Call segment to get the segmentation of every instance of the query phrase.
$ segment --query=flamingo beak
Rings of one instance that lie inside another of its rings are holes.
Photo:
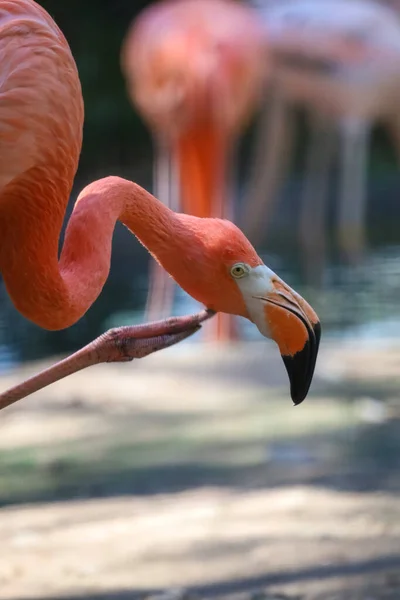
[[[300,404],[307,395],[312,381],[320,342],[321,328],[319,318],[309,304],[266,266],[262,265],[253,269],[244,287],[240,284],[250,318],[257,326],[260,332],[265,336],[274,340],[278,346],[290,380],[291,396],[295,405]]]
[[[264,303],[264,316],[266,324],[270,331],[272,339],[277,343],[289,377],[292,399],[295,405],[300,404],[307,396],[312,380],[316,363],[321,333],[321,326],[317,315],[308,303],[299,295],[282,281],[278,279],[273,282],[274,290],[266,295],[265,299],[260,298]]]

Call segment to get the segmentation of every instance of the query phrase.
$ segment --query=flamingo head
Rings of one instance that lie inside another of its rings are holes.
[[[318,352],[321,330],[319,318],[311,306],[264,263],[243,233],[232,222],[216,219],[198,219],[185,215],[180,215],[181,219],[191,224],[196,231],[196,240],[199,244],[192,244],[185,252],[188,261],[181,255],[179,276],[175,277],[178,283],[195,298],[212,310],[245,317],[255,324],[262,335],[276,342],[278,346],[290,379],[292,400],[296,405],[301,403],[306,397],[312,380]]]
[[[321,332],[321,326],[317,315],[310,305],[275,273],[263,263],[252,266],[251,262],[238,260],[230,264],[227,276],[238,289],[243,301],[246,316],[256,325],[262,335],[273,340],[277,343],[290,379],[292,401],[297,405],[305,399],[311,383],[316,362]]]

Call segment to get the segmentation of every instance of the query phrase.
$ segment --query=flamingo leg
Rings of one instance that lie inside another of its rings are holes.
[[[129,326],[111,329],[75,353],[38,374],[0,394],[0,410],[37,391],[53,383],[90,366],[108,362],[125,362],[145,357],[159,350],[164,349],[180,342],[197,332],[201,328],[201,324],[215,314],[208,309],[194,315],[179,317],[174,317],[156,322],[133,326]]]
[[[366,189],[367,184],[368,152],[370,133],[370,123],[356,118],[349,118],[342,121],[341,126],[341,134],[342,150],[340,154],[341,160],[341,171],[338,216],[338,240],[340,248],[343,254],[350,263],[358,263],[365,249],[365,218],[367,194]]]
[[[310,124],[311,129],[309,146],[306,161],[306,171],[299,218],[299,236],[306,274],[306,278],[309,283],[321,283],[326,255],[326,237],[324,225],[329,198],[329,178],[333,164],[336,137],[333,123],[321,115],[312,116]]]
[[[292,121],[292,111],[276,86],[271,91],[269,100],[264,106],[260,117],[248,187],[241,219],[244,231],[255,245],[262,243],[272,214],[275,203],[288,168],[293,137],[294,125]]]
[[[146,320],[151,321],[161,318],[165,318],[172,310],[174,298],[175,284],[166,271],[151,257],[150,262],[149,287],[145,311],[145,316]],[[160,140],[156,140],[156,157],[153,171],[154,191],[154,195],[170,208],[176,211],[178,207],[176,191],[176,185],[174,181],[174,169],[170,152],[167,144]]]

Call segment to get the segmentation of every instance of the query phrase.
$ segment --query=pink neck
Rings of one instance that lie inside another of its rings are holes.
[[[228,166],[230,150],[230,141],[226,133],[221,130],[210,120],[204,120],[195,124],[180,136],[176,144],[175,152],[178,164],[183,211],[188,214],[192,214],[201,217],[208,217],[227,218],[226,212],[226,197],[228,193]]]
[[[63,248],[58,262],[58,245],[66,202],[56,200],[56,191],[68,197],[69,189],[57,190],[50,186],[45,187],[38,184],[19,185],[17,189],[5,190],[0,198],[0,268],[8,291],[17,309],[29,319],[44,328],[53,330],[66,328],[79,320],[99,295],[109,274],[112,237],[116,221],[120,220],[135,234],[140,241],[158,260],[168,270],[188,246],[190,232],[183,227],[177,215],[136,184],[116,177],[109,177],[93,183],[82,191],[75,206],[67,227]]]

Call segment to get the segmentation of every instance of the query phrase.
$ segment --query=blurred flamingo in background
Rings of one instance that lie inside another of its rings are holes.
[[[232,190],[229,185],[229,166],[234,153],[236,140],[252,114],[260,97],[268,68],[263,49],[263,31],[253,10],[249,7],[234,0],[166,0],[152,5],[141,13],[128,32],[122,51],[122,68],[126,78],[130,97],[151,128],[156,152],[155,191],[170,208],[180,206],[184,212],[201,217],[234,218]],[[148,317],[153,318],[170,311],[173,295],[173,284],[156,265],[151,276],[151,285],[148,303]],[[219,315],[213,322],[217,339],[231,339],[235,335],[232,319]]]
[[[78,72],[67,41],[48,13],[32,0],[0,0],[0,269],[8,292],[15,306],[24,316],[43,328],[54,330],[66,328],[77,322],[98,297],[109,273],[112,237],[116,221],[123,222],[184,290],[208,308],[197,315],[167,319],[161,322],[111,330],[75,354],[31,379],[0,395],[0,409],[33,392],[76,371],[100,362],[126,361],[145,356],[182,340],[198,330],[201,323],[218,311],[245,317],[254,322],[262,334],[275,340],[278,344],[291,380],[291,395],[296,404],[303,400],[311,383],[319,344],[320,329],[318,318],[310,306],[264,264],[242,232],[231,222],[176,213],[136,184],[118,177],[109,177],[93,182],[80,193],[69,221],[60,258],[58,254],[59,237],[81,150],[83,121],[83,102]]]
[[[324,264],[325,246],[324,222],[329,194],[331,169],[339,151],[338,212],[337,231],[339,247],[349,262],[357,262],[362,255],[365,243],[366,182],[368,163],[368,150],[373,124],[380,123],[387,127],[400,158],[400,25],[397,13],[388,6],[365,0],[260,0],[253,3],[263,16],[272,66],[270,87],[273,91],[263,117],[248,198],[244,206],[245,216],[244,229],[255,244],[264,233],[279,187],[285,175],[293,132],[292,108],[304,108],[309,118],[311,138],[306,159],[306,175],[300,211],[300,239],[310,277],[320,280]]]

